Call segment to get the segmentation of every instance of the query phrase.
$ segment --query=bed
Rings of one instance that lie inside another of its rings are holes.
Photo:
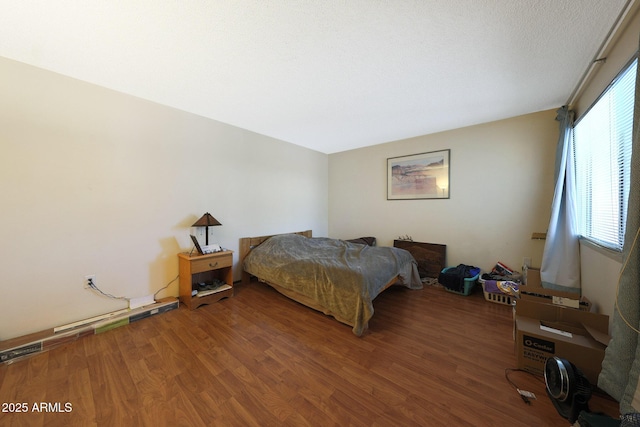
[[[313,237],[310,230],[302,232],[240,239],[240,261],[243,268],[243,282],[247,283],[252,275],[284,295],[302,304],[331,316],[340,322],[352,326],[353,334],[360,336],[367,330],[369,321],[374,312],[372,300],[391,285],[399,285],[412,289],[422,289],[416,261],[407,250],[391,247],[377,247],[336,239]]]

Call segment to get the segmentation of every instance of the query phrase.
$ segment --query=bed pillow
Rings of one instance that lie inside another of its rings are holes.
[[[371,246],[375,246],[376,244],[376,238],[374,237],[361,237],[359,238],[346,240],[347,242],[361,244]]]

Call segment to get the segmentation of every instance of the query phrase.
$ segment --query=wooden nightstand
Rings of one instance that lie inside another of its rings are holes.
[[[192,310],[202,305],[213,303],[220,300],[220,299],[233,296],[234,291],[233,286],[233,276],[232,271],[233,255],[233,251],[220,251],[222,252],[200,255],[191,255],[188,253],[182,253],[178,254],[179,260],[179,300]],[[212,291],[208,291],[202,292],[198,295],[192,297],[192,289],[198,289],[198,283],[211,284],[215,278],[227,284]],[[205,294],[205,296],[198,296]]]

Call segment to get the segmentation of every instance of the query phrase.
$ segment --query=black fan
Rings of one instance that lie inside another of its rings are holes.
[[[560,415],[573,423],[577,420],[581,411],[589,411],[588,406],[588,402],[591,396],[591,386],[588,380],[576,366],[567,360],[556,357],[549,357],[545,363],[544,375],[546,386],[546,391],[552,402]]]

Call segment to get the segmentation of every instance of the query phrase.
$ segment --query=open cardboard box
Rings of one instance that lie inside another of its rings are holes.
[[[542,303],[526,299],[519,299],[516,305],[515,320],[516,354],[519,368],[538,375],[543,375],[546,359],[555,356],[568,360],[579,368],[594,386],[596,385],[606,347],[610,339],[608,335],[609,316],[546,303]]]
[[[565,307],[569,307],[579,309],[585,311],[591,311],[592,305],[588,299],[575,293],[565,292],[543,288],[541,282],[540,269],[529,268],[527,271],[527,284],[520,287],[520,300],[530,300],[536,302],[551,304]]]

